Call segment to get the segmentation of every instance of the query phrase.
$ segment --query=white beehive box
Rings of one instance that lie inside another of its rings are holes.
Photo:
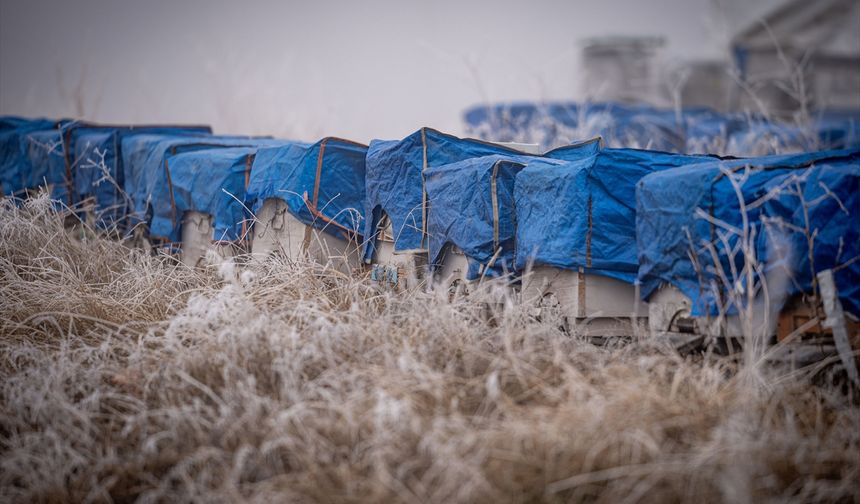
[[[379,283],[395,286],[399,289],[407,289],[423,284],[427,270],[428,260],[428,252],[423,250],[395,252],[390,223],[386,218],[386,222],[383,226],[385,230],[376,241],[376,251],[371,268],[371,279]],[[465,285],[468,266],[465,256],[460,251],[448,252],[439,269],[434,276],[434,282],[444,281],[449,285]],[[537,154],[541,153],[539,144],[510,142],[493,142],[494,144],[517,150],[524,153]]]
[[[301,255],[305,232],[305,227],[302,223],[291,217],[288,213],[286,202],[280,199],[266,199],[256,216],[252,248],[252,254],[263,257],[276,253],[281,253],[292,259],[299,259]]]
[[[408,289],[418,287],[424,281],[424,275],[427,265],[427,251],[417,251],[395,252],[393,240],[381,238],[376,241],[376,253],[371,269],[371,279],[380,284],[402,289]]]
[[[437,281],[445,282],[447,284],[458,281],[467,282],[468,261],[465,255],[460,250],[455,247],[451,246],[445,252],[441,262],[438,267],[435,273],[435,277]]]
[[[345,272],[349,272],[360,266],[360,252],[358,243],[338,237],[304,224],[289,213],[286,202],[276,197],[265,201],[258,213],[254,229],[252,252],[255,256],[264,257],[273,253],[280,253],[293,260],[310,260],[324,265],[328,265]]]
[[[434,274],[434,282],[451,291],[465,294],[471,292],[475,292],[479,282],[477,280],[469,281],[467,275],[469,266],[467,258],[458,248],[451,246],[445,252],[440,264]],[[535,143],[503,142],[492,142],[495,144],[529,154],[541,154],[540,145]],[[489,283],[485,281],[492,279],[482,279],[482,283]]]
[[[471,289],[470,283],[476,283],[467,281],[468,265],[468,261],[465,255],[459,250],[452,246],[446,250],[443,257],[434,274],[434,282],[439,288],[446,289],[452,294],[461,295],[467,295]]]
[[[590,336],[624,336],[633,335],[643,327],[648,313],[648,305],[638,299],[638,294],[635,286],[613,278],[547,266],[536,266],[522,278],[522,302],[528,305],[537,307],[542,310],[554,310],[567,321],[568,326],[582,334]]]
[[[681,333],[694,334],[713,337],[728,336],[735,338],[739,338],[743,335],[742,324],[737,316],[715,317],[691,317],[691,300],[678,289],[670,285],[664,285],[651,296],[648,303],[648,326],[651,333],[657,335],[671,333]]]
[[[191,267],[205,266],[206,255],[211,251],[218,257],[225,258],[236,256],[236,251],[233,243],[212,241],[213,228],[211,215],[189,210],[183,217],[181,237],[181,259],[183,263]]]
[[[451,246],[446,251],[434,274],[434,281],[437,288],[447,289],[454,296],[468,296],[474,300],[490,303],[502,303],[504,298],[514,296],[514,291],[509,282],[510,278],[501,278],[486,276],[471,280],[468,279],[468,273],[469,265],[467,257],[458,248]]]

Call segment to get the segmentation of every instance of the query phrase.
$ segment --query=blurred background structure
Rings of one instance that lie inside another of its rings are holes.
[[[860,3],[856,0],[818,0],[814,1],[790,0],[781,5],[761,20],[752,23],[733,38],[731,50],[739,77],[754,93],[739,93],[735,106],[741,108],[762,107],[781,115],[787,115],[801,107],[817,108],[860,109]],[[750,97],[755,93],[761,101],[761,105],[754,104]]]
[[[587,41],[583,48],[583,68],[585,75],[585,96],[593,100],[633,104],[642,103],[658,106],[671,106],[676,99],[685,107],[708,107],[720,112],[749,110],[785,118],[802,109],[860,109],[860,3],[856,0],[789,0],[776,5],[772,11],[758,18],[749,19],[747,25],[734,34],[719,59],[695,58],[671,66],[665,64],[665,42],[662,38],[645,36],[607,37]],[[673,97],[673,90],[680,85],[680,94]]]
[[[588,98],[625,103],[648,103],[656,105],[665,104],[665,99],[658,57],[666,42],[662,37],[652,36],[609,36],[587,40],[583,45],[582,66],[585,82],[585,93]]]

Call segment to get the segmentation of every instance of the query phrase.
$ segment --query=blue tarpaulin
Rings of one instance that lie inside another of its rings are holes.
[[[714,158],[629,149],[604,149],[589,157],[560,166],[541,164],[530,164],[517,175],[515,194],[518,226],[517,235],[517,269],[523,269],[530,263],[569,269],[583,268],[587,271],[633,283],[637,275],[635,190],[637,181],[648,174]]]
[[[365,194],[365,163],[368,146],[339,138],[327,137],[313,144],[295,143],[260,150],[255,159],[246,197],[246,205],[256,214],[268,198],[279,198],[286,202],[290,213],[301,222],[353,241],[361,235]]]
[[[366,158],[366,192],[364,238],[364,259],[369,263],[374,255],[379,225],[384,215],[390,220],[395,250],[400,251],[416,250],[423,248],[424,210],[423,177],[424,156],[423,129],[399,141],[372,140]]]
[[[63,131],[66,148],[67,162],[71,168],[74,184],[74,201],[80,202],[90,197],[94,200],[97,222],[101,227],[110,228],[119,223],[126,216],[130,203],[124,195],[125,173],[121,148],[123,137],[144,134],[197,135],[211,133],[210,127],[201,126],[118,126],[96,125],[84,123],[70,123]]]
[[[636,147],[678,152],[685,151],[685,139],[684,117],[671,110],[658,109],[645,105],[631,105],[616,103],[514,103],[476,106],[466,111],[464,117],[468,133],[483,138],[492,138],[503,141],[513,141],[538,143],[546,148],[571,142],[576,139],[600,136],[612,147]],[[684,112],[690,117],[710,113],[703,109],[688,109]]]
[[[844,148],[860,145],[860,112],[838,111],[822,111],[814,114],[809,120],[809,124],[799,123],[777,123],[758,118],[743,117],[735,120],[742,123],[741,127],[734,128],[727,137],[728,146],[727,150],[731,153],[744,153],[750,156],[760,156],[778,153],[795,153]]]
[[[28,119],[11,116],[0,117],[0,182],[2,182],[2,195],[22,195],[24,191],[35,189],[44,183],[40,180],[35,178],[32,162],[29,156],[32,136],[36,132],[55,129],[59,122],[47,119]]]
[[[470,108],[464,114],[467,133],[481,138],[505,141],[536,142],[547,148],[579,138],[602,136],[609,147],[631,147],[683,153],[711,153],[725,155],[748,156],[849,147],[860,143],[860,110],[820,110],[811,112],[803,121],[774,121],[755,114],[721,113],[705,108],[662,109],[646,105],[630,105],[618,103],[580,103],[564,102],[524,103],[482,105]]]
[[[714,113],[683,117],[686,133],[686,147],[684,152],[691,153],[720,153],[725,154],[743,152],[749,156],[749,151],[743,150],[749,146],[732,144],[731,139],[737,139],[740,132],[744,132],[748,129],[750,118],[737,114],[721,114]]]
[[[429,167],[425,170],[426,188],[430,205],[428,218],[429,256],[431,267],[440,265],[448,245],[458,248],[467,258],[469,265],[466,279],[473,280],[484,276],[499,276],[513,271],[515,247],[516,219],[513,194],[515,175],[526,165],[507,156],[494,155],[475,158],[436,167]]]
[[[13,130],[28,131],[40,129],[49,129],[57,126],[58,121],[44,118],[38,118],[34,119],[17,116],[0,116],[0,133],[4,133]]]
[[[497,144],[475,139],[463,139],[428,128],[424,128],[399,141],[372,140],[367,155],[367,173],[364,235],[365,239],[364,258],[369,263],[374,254],[379,224],[383,215],[387,215],[391,223],[395,252],[426,250],[426,217],[428,211],[425,192],[423,171],[429,168],[489,155],[522,156],[525,160],[539,157]],[[573,159],[589,155],[599,148],[598,140],[558,148],[547,155]]]
[[[71,185],[68,179],[63,149],[62,132],[58,127],[53,129],[39,130],[31,132],[26,135],[26,147],[30,173],[27,184],[27,188],[39,187],[47,185],[51,190],[51,198],[65,204],[71,204],[69,189]]]
[[[860,194],[857,189],[860,148],[703,163],[660,172],[644,177],[637,187],[637,237],[642,295],[645,300],[662,284],[672,284],[692,300],[693,315],[717,314],[720,308],[732,310],[725,305],[728,289],[735,288],[720,277],[719,270],[725,271],[729,282],[735,282],[730,271],[741,271],[744,265],[743,254],[734,253],[740,241],[737,230],[744,231],[738,190],[744,202],[749,231],[756,233],[754,247],[758,261],[771,270],[790,261],[791,293],[808,291],[812,282],[812,273],[804,257],[806,234],[793,234],[792,227],[778,224],[785,221],[805,229],[804,212],[799,193],[809,202],[825,193],[825,186],[835,197],[826,197],[809,212],[809,230],[815,233],[814,259],[817,272],[843,263],[858,254],[858,227],[860,223]],[[858,296],[858,262],[836,272],[836,282],[846,306],[857,314],[860,307]],[[789,259],[779,259],[774,251],[792,251]],[[736,191],[733,180],[741,187]]]
[[[763,213],[766,217],[767,234],[758,239],[758,255],[771,271],[777,269],[787,274],[789,295],[812,292],[813,273],[832,269],[839,294],[846,310],[860,316],[860,157],[850,162],[835,161],[831,165],[826,161],[801,173],[793,173],[772,179],[764,187],[765,192],[776,195],[765,203]],[[799,231],[805,227],[808,221],[814,236],[813,254],[810,258],[806,233]]]
[[[210,215],[213,220],[213,240],[233,241],[244,238],[243,227],[246,222],[243,203],[246,188],[257,147],[227,147],[178,153],[167,157],[169,200],[168,205],[160,204],[154,206],[154,214],[150,230],[152,235],[165,238],[173,243],[181,239],[181,227],[184,213],[194,211]]]
[[[123,138],[121,144],[124,172],[124,189],[130,200],[129,217],[133,225],[143,222],[147,222],[151,213],[151,203],[155,186],[166,185],[166,173],[163,166],[164,157],[174,145],[181,145],[190,142],[202,142],[204,135],[197,137],[156,134],[140,134]]]
[[[132,202],[131,220],[134,224],[151,221],[154,206],[162,206],[169,205],[169,195],[165,165],[165,158],[176,153],[227,147],[252,147],[270,145],[278,145],[280,141],[264,138],[201,135],[193,136],[160,135],[156,134],[141,134],[124,138],[122,144],[124,168],[126,172],[125,181],[125,190]]]

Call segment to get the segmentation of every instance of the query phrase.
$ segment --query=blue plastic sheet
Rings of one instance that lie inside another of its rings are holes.
[[[424,212],[424,197],[422,172],[424,165],[424,142],[422,129],[400,141],[372,140],[366,158],[366,192],[364,238],[364,260],[369,263],[374,256],[379,224],[385,214],[390,221],[395,250],[400,251],[423,249]]]
[[[246,205],[255,213],[259,211],[266,199],[279,198],[286,202],[290,213],[301,222],[341,237],[353,240],[359,237],[362,232],[365,194],[365,162],[368,146],[339,138],[327,137],[313,144],[295,143],[260,150],[255,160],[246,197]]]
[[[71,203],[71,195],[69,191],[71,184],[68,178],[63,150],[62,134],[60,129],[39,130],[28,133],[25,137],[28,166],[30,173],[26,183],[28,188],[48,186],[50,189],[51,198],[67,205]]]
[[[425,171],[426,186],[430,207],[428,218],[429,253],[431,266],[437,267],[443,259],[448,246],[454,246],[466,256],[469,264],[467,279],[472,280],[485,276],[495,277],[513,272],[515,248],[516,222],[514,203],[514,183],[516,174],[526,165],[522,162],[505,156],[491,155],[429,168]],[[531,162],[550,162],[537,159]]]
[[[375,252],[375,246],[380,230],[378,228],[384,214],[390,220],[395,252],[427,250],[426,236],[427,216],[428,209],[424,185],[424,170],[472,158],[494,155],[501,155],[528,160],[540,157],[497,144],[475,139],[463,139],[426,127],[399,141],[372,140],[367,155],[367,171],[364,237],[364,260],[370,262]],[[544,156],[573,159],[590,156],[601,146],[598,139],[559,148]]]
[[[772,121],[755,114],[726,113],[722,114],[706,108],[661,109],[645,105],[631,105],[616,103],[580,103],[564,102],[524,103],[485,105],[469,108],[464,115],[468,135],[503,141],[533,142],[549,147],[588,136],[602,136],[609,147],[631,147],[683,153],[711,153],[749,157],[783,152],[796,152],[849,147],[860,143],[860,110],[813,110],[804,121]]]
[[[482,138],[492,138],[502,141],[536,142],[546,148],[571,142],[576,139],[600,136],[609,146],[645,148],[677,152],[684,151],[686,143],[684,118],[671,110],[663,110],[644,105],[631,105],[616,103],[549,103],[545,104],[527,103],[484,105],[471,108],[464,115],[468,133]],[[709,113],[703,109],[686,109],[686,115],[693,116]]]
[[[184,152],[168,156],[166,162],[169,173],[168,185],[170,201],[168,205],[154,205],[154,213],[150,233],[176,243],[181,239],[182,220],[186,212],[194,211],[210,215],[213,220],[213,240],[232,241],[244,238],[246,220],[243,203],[247,184],[257,147],[230,147]]]
[[[72,123],[63,128],[66,148],[67,162],[71,168],[74,184],[74,202],[80,202],[91,197],[94,201],[94,208],[98,226],[111,229],[122,222],[128,211],[131,203],[123,190],[125,183],[125,172],[122,162],[122,141],[124,137],[145,134],[197,135],[211,133],[210,128],[205,126],[174,127],[164,126],[115,126],[95,125],[84,123]]]
[[[588,272],[616,278],[631,283],[635,281],[638,269],[636,249],[636,217],[635,194],[637,181],[648,174],[714,158],[629,149],[604,149],[589,157],[559,166],[540,164],[530,164],[517,175],[515,194],[518,225],[517,236],[517,269],[525,269],[529,263],[569,269],[583,268]]]
[[[817,230],[814,258],[817,272],[845,261],[856,251],[860,210],[857,193],[857,167],[860,160],[860,148],[703,163],[660,172],[644,177],[637,187],[637,233],[639,272],[643,299],[647,299],[662,284],[672,284],[692,300],[693,315],[713,314],[738,307],[726,306],[727,293],[734,285],[728,285],[718,271],[725,271],[729,282],[746,280],[733,278],[731,271],[741,271],[745,263],[743,254],[735,253],[740,241],[737,230],[743,231],[741,200],[746,208],[747,230],[757,238],[754,247],[758,262],[771,271],[776,267],[791,271],[791,294],[810,289],[813,274],[801,254],[806,238],[805,234],[786,233],[789,227],[777,225],[780,221],[804,226],[801,199],[792,194],[792,187],[800,187],[795,191],[810,202],[825,192],[822,181],[837,198],[825,198],[809,215],[810,230]],[[844,301],[858,314],[857,277],[859,264],[855,263],[836,272],[836,282]],[[786,257],[775,257],[775,251],[789,251]]]
[[[0,116],[0,133],[3,133],[15,130],[24,131],[29,131],[41,129],[48,129],[56,127],[58,121],[44,118],[38,118],[34,119],[17,116]]]
[[[34,176],[32,161],[29,157],[29,151],[32,135],[36,132],[44,130],[51,130],[57,127],[58,121],[46,119],[28,119],[11,116],[0,117],[0,182],[2,182],[2,195],[23,195],[24,191],[31,190],[44,184]]]
[[[796,124],[771,122],[760,118],[739,116],[734,121],[741,124],[732,130],[728,136],[727,152],[732,153],[743,153],[749,156],[773,155],[777,153],[796,153],[845,148],[860,145],[860,111],[822,111],[814,113],[806,122]]]
[[[788,296],[813,292],[813,273],[833,268],[836,285],[845,310],[860,316],[860,158],[850,162],[836,161],[829,165],[826,161],[801,173],[793,173],[774,178],[765,185],[764,192],[775,196],[767,199],[763,209],[766,231],[757,242],[758,257],[767,265],[768,270],[787,276]],[[806,230],[807,223],[814,234],[813,253],[810,258]]]
[[[126,174],[125,179],[125,190],[131,201],[130,219],[132,224],[147,223],[152,219],[153,208],[157,206],[163,210],[170,203],[165,164],[165,158],[176,153],[230,147],[253,147],[271,145],[277,145],[283,142],[270,139],[245,137],[200,135],[184,135],[140,134],[124,138],[122,142],[123,163]]]

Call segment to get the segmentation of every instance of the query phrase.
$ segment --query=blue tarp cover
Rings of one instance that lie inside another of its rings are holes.
[[[44,118],[26,118],[18,116],[0,116],[0,132],[7,132],[13,130],[17,130],[28,131],[40,129],[49,129],[57,126],[58,121]]]
[[[390,219],[395,250],[400,251],[416,250],[423,248],[422,233],[424,226],[424,204],[422,171],[424,166],[424,156],[423,129],[400,141],[378,140],[371,141],[366,159],[366,192],[364,238],[364,260],[370,262],[375,252],[375,245],[379,226],[384,214]]]
[[[808,119],[800,123],[770,121],[756,114],[721,113],[702,107],[688,107],[678,110],[656,108],[648,105],[632,105],[617,103],[576,103],[566,102],[479,105],[463,113],[468,135],[504,141],[535,142],[548,147],[582,137],[602,136],[609,147],[633,147],[685,153],[712,153],[728,155],[751,156],[781,152],[843,148],[860,144],[860,110],[820,110],[811,112]]]
[[[768,218],[767,230],[772,239],[764,236],[758,242],[758,256],[764,260],[770,269],[778,268],[789,276],[788,295],[812,292],[812,273],[834,268],[836,287],[846,310],[860,316],[860,222],[860,158],[852,162],[844,163],[839,161],[829,164],[825,161],[803,172],[773,178],[764,186],[765,192],[779,196],[767,200],[763,212]],[[815,235],[813,253],[814,268],[811,267],[806,233],[797,231],[806,225],[807,217],[804,213],[804,202],[808,206],[810,202],[817,202],[809,208],[808,220]]]
[[[168,157],[166,161],[169,172],[170,201],[165,205],[160,203],[154,206],[154,215],[151,225],[151,234],[165,238],[169,241],[178,242],[181,238],[181,227],[184,214],[190,210],[213,216],[213,240],[233,241],[243,238],[243,225],[246,221],[243,203],[246,185],[249,178],[254,155],[257,149],[253,147],[229,147],[178,153]]]
[[[313,144],[295,143],[260,150],[255,159],[245,203],[254,213],[258,212],[266,199],[279,198],[287,203],[289,212],[300,221],[346,239],[356,239],[362,232],[365,191],[365,162],[368,146],[350,141],[329,136]]]
[[[32,141],[32,135],[39,131],[56,129],[59,122],[47,119],[28,119],[11,116],[0,117],[0,182],[2,182],[2,195],[20,195],[25,191],[43,185],[42,179],[35,179],[32,162],[29,156],[29,151]]]
[[[30,132],[26,136],[27,159],[29,163],[30,175],[26,186],[30,188],[47,185],[51,188],[51,197],[65,204],[70,204],[70,196],[69,192],[70,184],[67,176],[65,160],[63,152],[62,132],[58,128]]]
[[[836,197],[825,197],[809,211],[809,229],[816,233],[814,251],[816,272],[844,263],[859,254],[860,196],[858,189],[858,167],[860,148],[697,164],[657,173],[644,177],[637,187],[637,237],[642,295],[645,300],[663,283],[674,285],[693,301],[693,315],[716,314],[725,302],[727,287],[718,274],[717,266],[728,272],[734,267],[739,272],[744,266],[743,254],[735,254],[733,261],[729,257],[740,241],[736,233],[725,232],[725,226],[742,229],[741,203],[731,180],[737,180],[746,207],[750,230],[755,232],[757,261],[772,271],[788,264],[791,274],[790,293],[809,291],[813,277],[806,256],[806,235],[782,223],[788,223],[805,229],[804,212],[799,193],[809,202],[824,194],[826,186]],[[860,264],[856,262],[836,272],[836,283],[847,309],[859,314]],[[787,259],[777,253],[791,251]],[[719,253],[717,264],[712,254]]]
[[[117,223],[127,214],[129,203],[123,193],[125,182],[125,172],[122,162],[123,157],[121,149],[123,137],[142,134],[198,135],[212,132],[208,127],[126,126],[114,126],[92,125],[85,123],[73,123],[64,129],[70,164],[74,181],[75,203],[91,197],[95,200],[95,210],[101,226],[110,227]]]
[[[164,163],[167,156],[177,153],[228,147],[253,147],[271,145],[277,145],[283,142],[270,139],[261,138],[223,136],[186,136],[147,134],[142,134],[124,138],[122,143],[124,168],[126,172],[125,189],[133,204],[131,215],[131,223],[150,222],[153,212],[153,207],[169,205],[169,194],[167,180],[167,174]]]
[[[399,141],[372,140],[367,155],[367,199],[365,205],[365,222],[364,231],[365,241],[364,258],[368,263],[374,255],[379,223],[384,213],[390,219],[395,251],[401,252],[426,249],[426,206],[423,170],[472,158],[491,155],[520,156],[526,160],[540,157],[481,140],[460,138],[426,127]],[[590,155],[600,147],[599,139],[559,148],[545,155],[573,159]]]
[[[472,281],[484,275],[499,276],[513,271],[515,247],[516,223],[513,194],[515,176],[525,164],[505,156],[491,155],[466,160],[436,167],[428,167],[425,171],[426,188],[430,205],[428,218],[429,256],[431,265],[438,266],[442,261],[447,245],[454,245],[465,255],[469,263],[467,278]]]
[[[853,114],[843,111],[826,111],[818,113],[810,119],[810,124],[805,126],[794,124],[776,123],[757,118],[742,117],[735,119],[742,125],[729,131],[727,137],[729,153],[744,153],[749,156],[758,156],[781,153],[812,151],[845,148],[860,145],[860,111]]]
[[[601,136],[609,146],[646,148],[666,151],[683,152],[686,146],[685,121],[705,115],[717,115],[707,109],[689,108],[678,114],[673,110],[659,109],[645,105],[632,105],[617,103],[572,103],[556,102],[547,104],[525,103],[482,105],[468,109],[464,115],[468,133],[483,138],[493,138],[503,141],[535,142],[547,147],[569,142],[577,138]]]
[[[648,174],[714,158],[630,149],[604,149],[590,157],[558,166],[543,164],[529,164],[516,178],[515,196],[518,227],[517,232],[517,268],[521,270],[531,263],[569,269],[583,268],[588,272],[596,273],[632,283],[636,278],[638,267],[636,248],[636,216],[635,197],[636,183]]]

